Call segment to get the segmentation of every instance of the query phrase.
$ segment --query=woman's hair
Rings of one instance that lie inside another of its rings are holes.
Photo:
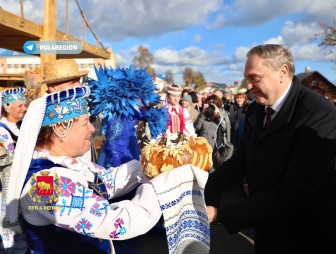
[[[1,115],[2,115],[7,118],[8,117],[8,113],[5,109],[3,105],[1,105]]]
[[[274,69],[275,71],[279,68],[284,64],[288,66],[288,72],[290,77],[293,77],[295,72],[295,68],[294,61],[293,57],[290,51],[282,45],[278,44],[266,44],[264,45],[260,45],[253,48],[247,53],[247,57],[250,57],[252,55],[256,55],[264,59],[265,59],[264,64],[264,65]]]
[[[207,98],[206,96],[205,103],[210,104],[214,104],[216,107],[220,109],[222,106],[222,99],[220,98],[216,95],[212,94],[213,95],[209,95]]]
[[[64,138],[66,136],[60,137],[58,133],[54,131],[53,127],[49,126],[44,126],[42,127],[41,128],[38,137],[37,136],[36,146],[40,147],[47,148],[49,149],[53,144],[53,135],[54,135],[60,139]],[[64,129],[66,134],[64,135],[68,135],[68,133],[72,127],[73,125],[66,121],[65,121],[61,123],[56,123],[56,125],[61,125],[63,129]],[[74,123],[78,121],[77,119],[73,119],[73,123]]]
[[[38,147],[50,148],[53,144],[52,137],[54,134],[53,128],[49,126],[43,126],[45,127],[41,127],[39,134],[37,138],[36,145]]]

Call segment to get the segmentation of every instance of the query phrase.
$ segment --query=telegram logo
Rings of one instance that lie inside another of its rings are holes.
[[[82,52],[83,48],[82,43],[79,41],[27,41],[26,43],[25,41],[23,48],[25,53],[30,54],[78,54]]]
[[[36,50],[36,43],[33,41],[28,41],[24,43],[23,48],[23,49],[26,54],[34,54]]]

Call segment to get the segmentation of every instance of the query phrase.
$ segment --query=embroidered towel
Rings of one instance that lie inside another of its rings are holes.
[[[204,189],[208,176],[208,172],[202,170],[197,167],[190,165],[185,165],[160,174],[151,180],[152,183],[158,195],[161,209],[163,213],[168,244],[169,252],[171,254],[191,253],[196,254],[200,253],[204,254],[209,253],[210,247],[210,228],[204,200]]]

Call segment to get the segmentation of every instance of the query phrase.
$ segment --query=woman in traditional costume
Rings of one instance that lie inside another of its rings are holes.
[[[0,192],[1,207],[0,212],[0,234],[1,238],[0,249],[0,253],[25,253],[26,246],[18,223],[10,225],[4,221],[4,218],[6,210],[6,195],[11,167],[14,155],[15,145],[19,134],[19,130],[17,123],[22,119],[26,112],[27,109],[25,93],[26,95],[26,88],[11,88],[0,93],[0,116],[1,114],[0,124]]]
[[[179,104],[181,99],[181,92],[182,92],[180,87],[176,85],[170,85],[168,88],[166,100],[166,106],[168,110],[170,120],[169,123],[168,127],[170,132],[173,133],[177,133],[184,134],[190,136],[194,136],[195,134],[195,130],[188,110],[184,108]]]
[[[32,253],[111,253],[113,247],[110,240],[123,240],[145,233],[160,219],[161,212],[157,196],[152,185],[148,183],[144,183],[139,186],[135,197],[131,200],[121,201],[117,203],[109,204],[108,200],[126,193],[140,182],[147,180],[142,172],[140,163],[134,160],[115,168],[106,169],[86,160],[82,155],[90,148],[90,138],[94,128],[89,120],[89,113],[87,105],[87,98],[90,93],[90,88],[83,86],[48,95],[32,102],[23,121],[19,140],[11,174],[7,201],[8,205],[7,215],[10,222],[16,222],[19,217],[26,236],[29,249]]]

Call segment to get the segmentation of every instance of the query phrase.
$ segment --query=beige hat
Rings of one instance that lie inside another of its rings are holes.
[[[234,94],[236,95],[241,94],[246,94],[247,90],[246,88],[241,88],[241,89],[237,91],[238,92]]]
[[[79,71],[78,66],[75,60],[71,59],[58,59],[54,61],[46,62],[44,65],[44,76],[42,81],[40,82],[46,84],[57,83],[66,81],[81,77],[87,74],[89,72],[87,71]]]

